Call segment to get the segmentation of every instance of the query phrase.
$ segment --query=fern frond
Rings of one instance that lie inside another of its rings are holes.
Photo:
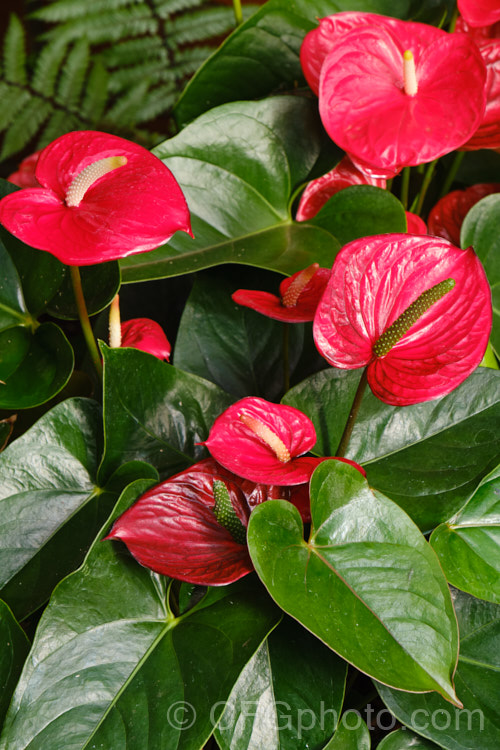
[[[25,39],[25,34],[23,26],[20,20],[15,14],[11,14],[8,27],[5,35],[3,53],[4,73],[4,77],[7,81],[21,85],[25,85],[27,80]]]
[[[121,96],[108,112],[105,119],[110,123],[115,123],[117,122],[131,126],[136,122],[145,96],[148,89],[148,81],[141,81],[135,86],[129,89],[126,93]]]
[[[37,56],[32,81],[32,88],[48,97],[53,96],[57,79],[61,69],[61,65],[67,51],[67,47],[66,43],[60,40],[56,40],[46,45]]]
[[[4,136],[0,159],[4,159],[22,150],[30,141],[50,115],[51,109],[50,103],[33,96],[13,122],[9,126]]]
[[[231,8],[224,7],[213,7],[177,17],[166,23],[166,28],[167,34],[175,38],[177,44],[183,44],[201,41],[226,34],[234,28],[234,16]]]
[[[86,85],[85,94],[81,106],[81,113],[82,117],[97,125],[104,113],[108,99],[108,90],[109,77],[108,72],[101,62],[97,61],[93,65],[87,80]]]
[[[153,18],[149,7],[142,3],[140,5],[124,8],[118,11],[104,12],[95,16],[91,14],[76,20],[58,26],[43,34],[41,38],[48,41],[54,38],[58,38],[68,42],[74,39],[86,38],[90,44],[99,44],[113,42],[129,37],[135,37],[147,34],[154,35],[157,29],[157,21]]]
[[[56,101],[61,102],[68,108],[74,108],[78,104],[85,80],[85,76],[89,63],[89,48],[86,41],[83,39],[76,42],[69,54],[62,70],[59,84],[57,88]]]
[[[164,47],[161,38],[148,36],[124,41],[118,43],[101,52],[101,59],[107,68],[111,68],[128,67],[146,59],[151,60],[156,60],[158,64],[164,65],[168,65],[168,58]]]
[[[64,110],[54,110],[38,138],[36,145],[36,151],[43,148],[61,135],[72,130],[78,129],[82,126],[81,122]]]
[[[203,4],[203,0],[155,0],[156,12],[159,17],[164,19],[177,13],[199,7]]]
[[[5,130],[31,98],[28,91],[20,89],[16,86],[8,86],[6,91],[4,88],[8,85],[2,82],[2,105],[0,109],[0,131]]]
[[[141,105],[140,111],[137,116],[137,122],[145,122],[156,119],[156,118],[172,108],[178,96],[177,87],[173,83],[155,87],[147,92]]]
[[[137,0],[92,0],[91,4],[75,2],[74,0],[57,0],[57,1],[36,10],[29,14],[30,18],[50,23],[62,23],[73,19],[85,17],[89,15],[89,10],[94,15],[98,15],[104,11],[114,10],[137,2]]]

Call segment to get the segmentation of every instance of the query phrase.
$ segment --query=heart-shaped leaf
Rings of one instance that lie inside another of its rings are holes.
[[[320,126],[316,108],[311,102],[299,97],[275,97],[259,102],[236,102],[222,106],[203,115],[173,138],[158,146],[154,151],[174,173],[186,197],[191,214],[194,240],[183,233],[176,234],[169,243],[155,250],[122,259],[121,266],[125,282],[173,276],[228,262],[248,264],[290,274],[317,262],[324,267],[331,266],[339,245],[332,232],[309,225],[302,225],[291,220],[289,204],[295,187],[305,180],[318,155],[320,146]]]
[[[387,684],[418,692],[436,690],[449,700],[457,701],[451,681],[456,664],[458,637],[455,618],[446,582],[434,553],[415,525],[396,505],[379,493],[374,493],[360,473],[352,467],[335,461],[325,461],[315,470],[310,483],[312,527],[309,542],[304,542],[302,522],[297,510],[285,501],[269,501],[258,506],[251,514],[248,529],[249,551],[257,572],[277,603],[334,650],[359,669]]]
[[[105,448],[103,460],[99,472],[100,481],[106,481],[112,472],[123,463],[133,460],[146,461],[155,467],[162,478],[175,474],[206,455],[205,449],[196,445],[205,440],[215,418],[230,405],[233,399],[216,386],[196,376],[181,371],[149,354],[133,349],[112,349],[102,344],[104,363],[104,412]]]
[[[491,336],[491,342],[496,352],[497,356],[500,355],[500,240],[498,232],[498,217],[500,209],[500,195],[494,194],[482,199],[468,213],[462,225],[461,234],[461,243],[464,248],[472,245],[483,264],[492,290],[493,314],[493,324]]]
[[[351,712],[349,711],[344,714],[334,735],[330,741],[322,750],[370,750],[371,744],[370,734],[367,725],[359,718],[359,714],[354,712],[354,719],[350,717]]]
[[[378,745],[377,750],[436,750],[439,746],[408,731],[405,726],[403,729],[392,732],[383,739]]]
[[[0,723],[3,722],[11,697],[30,647],[29,642],[24,632],[15,619],[10,609],[4,602],[0,600]]]
[[[317,639],[289,618],[285,618],[262,645],[245,667],[232,691],[215,732],[216,739],[221,750],[246,750],[257,742],[267,750],[294,750],[298,747],[321,747],[335,728],[342,705],[347,665]]]
[[[479,600],[461,592],[454,591],[454,603],[460,630],[460,655],[455,679],[457,694],[463,704],[463,708],[454,708],[436,694],[417,695],[394,690],[377,683],[377,688],[385,704],[399,720],[419,734],[437,743],[439,747],[449,750],[497,750],[500,745],[500,730],[498,719],[500,708],[500,667],[498,643],[500,636],[500,606]]]
[[[449,395],[439,399],[401,408],[384,404],[367,391],[364,396],[346,455],[364,466],[370,484],[386,494],[406,511],[420,527],[428,531],[449,518],[462,507],[481,479],[499,463],[500,447],[497,425],[500,408],[500,373],[481,367]],[[326,456],[335,455],[352,403],[360,375],[359,371],[343,371],[333,368],[314,375],[289,392],[282,401],[304,411],[314,423],[318,440],[313,452]]]
[[[250,395],[273,399],[283,392],[284,380],[283,348],[284,324],[241,306],[232,301],[231,294],[242,285],[241,277],[237,283],[230,278],[212,274],[198,277],[183,313],[176,340],[174,362],[180,369],[204,377],[238,398]],[[288,327],[288,355],[289,369],[293,370],[301,352],[304,335],[304,325],[291,323]],[[249,269],[243,282],[247,288],[258,288],[259,283],[258,276]],[[274,275],[275,293],[279,284]]]
[[[31,654],[17,687],[0,741],[1,749],[32,746],[89,750],[93,747],[175,750],[194,750],[203,746],[222,713],[223,706],[240,672],[281,616],[261,586],[255,580],[244,587],[228,586],[208,593],[201,602],[179,618],[170,611],[169,580],[137,565],[119,543],[97,541],[81,569],[64,580],[58,587],[40,622]],[[149,485],[143,481],[132,483],[124,492],[112,518],[124,511]]]
[[[482,480],[477,490],[462,510],[450,521],[437,527],[432,534],[430,541],[438,556],[448,581],[460,589],[482,599],[500,604],[500,466]]]
[[[121,279],[118,261],[112,261],[91,266],[81,266],[80,271],[83,292],[89,315],[93,315],[106,308],[120,288]],[[77,320],[79,316],[75,300],[70,274],[69,267],[64,267],[64,272],[61,282],[48,307],[48,313],[56,318],[70,320]]]

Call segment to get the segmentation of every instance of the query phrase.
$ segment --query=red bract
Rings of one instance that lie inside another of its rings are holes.
[[[240,305],[248,307],[271,318],[285,322],[299,323],[313,320],[317,305],[322,295],[330,275],[330,270],[322,268],[317,263],[283,280],[280,285],[280,297],[267,292],[256,290],[237,290],[232,296],[233,301]]]
[[[293,407],[272,403],[260,398],[249,397],[236,402],[216,419],[205,444],[212,455],[218,462],[234,473],[251,481],[285,486],[301,484],[309,480],[313,470],[322,459],[310,457],[298,457],[311,449],[317,440],[314,426],[307,416]]]
[[[486,70],[476,45],[466,35],[448,34],[425,24],[405,22],[374,15],[348,13],[346,19],[342,33],[338,33],[340,19],[329,19],[332,32],[332,49],[324,58],[326,30],[322,32],[321,41],[316,47],[306,39],[303,59],[312,55],[316,69],[320,66],[319,97],[320,116],[327,131],[334,141],[346,151],[360,170],[378,177],[394,176],[403,167],[431,161],[459,147],[469,139],[480,124],[485,105],[485,90]]]
[[[344,157],[335,168],[326,174],[310,182],[306,187],[301,197],[296,215],[296,221],[305,221],[315,216],[330,197],[347,187],[362,184],[371,185],[385,189],[387,180],[370,177],[359,170],[352,162],[348,156]]]
[[[417,215],[411,212],[407,211],[405,212],[407,223],[407,232],[410,234],[427,235],[427,227],[423,219]]]
[[[167,167],[156,157],[141,146],[113,135],[90,131],[78,131],[61,136],[41,152],[36,168],[36,178],[43,187],[26,189],[6,196],[0,203],[0,221],[12,234],[33,247],[51,252],[63,262],[72,265],[89,265],[120,258],[155,248],[168,240],[176,230],[191,232],[188,208],[180,187]]]
[[[136,318],[121,323],[121,346],[135,348],[151,354],[160,359],[168,361],[171,353],[171,346],[162,328],[156,321],[146,318]]]
[[[492,25],[484,26],[469,26],[463,18],[459,16],[456,24],[455,31],[466,33],[476,41],[488,39],[499,38],[500,36],[500,21]]]
[[[493,24],[500,20],[500,4],[499,0],[457,0],[458,9],[465,20],[469,25],[474,27],[479,26],[488,26]]]
[[[35,176],[35,168],[41,151],[37,151],[23,159],[19,165],[18,170],[7,177],[7,180],[21,188],[40,187],[39,183]]]
[[[460,148],[464,150],[474,150],[486,148],[496,149],[500,148],[500,40],[496,39],[476,40],[478,46],[487,71],[486,88],[486,107],[479,127],[469,140]]]
[[[462,250],[441,239],[400,234],[388,234],[359,239],[346,245],[336,258],[329,283],[318,308],[314,323],[314,338],[319,351],[334,367],[349,369],[367,366],[368,383],[376,396],[386,403],[400,406],[417,403],[445,395],[458,386],[479,365],[487,346],[492,320],[491,293],[484,271],[472,248]]]
[[[245,497],[240,487],[218,471],[215,462],[208,460],[200,463],[149,490],[127,511],[116,521],[111,532],[106,539],[118,539],[124,542],[133,556],[143,565],[159,573],[195,584],[222,585],[235,581],[253,570],[245,542],[236,541],[230,530],[218,521],[214,512],[214,480],[222,481],[227,489],[234,512],[239,522],[246,528],[249,512]]]
[[[490,194],[500,192],[500,183],[480,183],[463,190],[456,190],[449,193],[441,199],[431,210],[428,217],[429,233],[443,238],[460,247],[460,236],[462,223],[472,206],[484,197]]]

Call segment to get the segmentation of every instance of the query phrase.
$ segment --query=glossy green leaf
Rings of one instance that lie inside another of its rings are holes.
[[[0,725],[2,723],[10,701],[11,696],[20,674],[30,647],[29,642],[24,632],[17,622],[8,606],[0,599]]]
[[[93,315],[106,308],[120,288],[121,279],[118,260],[91,266],[84,266],[79,269],[82,281],[82,287],[89,315]],[[61,283],[51,300],[47,310],[50,315],[60,319],[77,320],[79,316],[75,301],[69,268],[65,267]]]
[[[215,733],[218,745],[223,750],[246,750],[252,747],[259,747],[268,750],[295,750],[299,747],[321,747],[334,730],[340,715],[343,700],[347,665],[323,644],[290,618],[285,618],[248,663],[235,684]]]
[[[4,245],[0,241],[0,266],[2,269],[2,274],[0,278],[0,330],[2,331],[15,326],[30,326],[33,321],[27,309],[23,295],[19,277],[16,269]]]
[[[357,712],[347,711],[342,717],[342,719],[333,737],[322,750],[370,750],[371,744],[370,734],[367,726],[360,718]]]
[[[182,188],[190,209],[195,240],[180,231],[165,245],[148,253],[134,255],[120,261],[124,282],[179,275],[224,263],[242,263],[290,274],[316,261],[326,268],[331,266],[339,245],[331,232],[318,227],[304,226],[291,220],[289,205],[294,188],[305,180],[318,155],[320,146],[320,125],[315,104],[301,97],[275,97],[259,102],[234,102],[217,108],[203,115],[173,138],[158,146],[154,151],[171,169]]]
[[[473,206],[464,220],[461,231],[461,244],[463,248],[473,246],[485,269],[492,292],[493,314],[493,325],[491,337],[491,342],[497,355],[500,356],[500,240],[498,230],[498,217],[500,210],[500,195],[496,194],[486,197]]]
[[[137,460],[148,462],[156,468],[162,478],[177,473],[206,455],[205,448],[195,445],[205,440],[215,418],[234,400],[215,385],[196,376],[181,371],[149,354],[133,349],[111,349],[102,344],[105,369],[104,374],[104,413],[105,445],[104,458],[98,475],[105,481],[116,468],[126,461]]]
[[[96,487],[95,478],[102,445],[99,407],[95,402],[84,399],[74,399],[59,404],[41,418],[35,425],[7,447],[0,455],[0,503],[2,522],[0,529],[0,584],[2,596],[20,618],[35,609],[47,599],[56,583],[79,564],[116,497]]]
[[[500,438],[497,427],[500,410],[500,373],[480,368],[453,392],[443,398],[401,408],[384,404],[366,391],[347,452],[348,457],[364,465],[370,484],[399,504],[421,528],[428,530],[447,520],[462,507],[483,477],[497,465],[500,455]],[[304,411],[314,422],[318,439],[314,450],[320,455],[334,456],[346,422],[360,375],[360,371],[343,371],[331,368],[314,375],[289,392],[283,401]]]
[[[334,234],[342,245],[359,238],[370,235],[386,233],[407,232],[407,226],[404,208],[398,199],[386,190],[368,185],[357,185],[343,189],[330,198],[314,218],[306,222],[315,226],[321,227]]]
[[[404,728],[391,733],[382,740],[377,747],[377,750],[434,750],[440,747],[434,743],[420,737],[409,731]]]
[[[243,285],[252,289],[262,288],[262,282],[258,273],[248,269],[244,277],[235,282],[234,277],[220,274],[205,275],[197,278],[192,292],[183,312],[175,344],[174,363],[179,369],[204,377],[238,398],[254,395],[274,400],[284,390],[283,357],[284,324],[233,302],[230,295]],[[305,327],[301,324],[288,324],[289,371],[294,369],[302,350]],[[273,286],[267,285],[266,290],[277,294],[280,278],[273,275]]]
[[[284,501],[269,501],[260,505],[252,512],[248,527],[249,551],[258,574],[277,603],[334,650],[359,669],[383,682],[406,690],[423,691],[436,690],[451,700],[456,700],[451,680],[456,662],[458,637],[455,618],[446,582],[434,553],[417,528],[403,511],[382,494],[373,492],[359,471],[341,462],[325,461],[314,472],[310,483],[312,527],[309,542],[304,541],[302,521],[296,507]]]
[[[293,90],[298,85],[305,85],[299,59],[300,47],[306,32],[316,27],[318,18],[344,10],[368,11],[404,18],[410,9],[409,0],[400,0],[396,4],[391,0],[270,0],[244,24],[239,27],[197,72],[184,91],[175,108],[175,115],[180,128],[204,112],[225,102],[243,99],[257,99],[280,90]]]
[[[447,523],[437,527],[431,537],[430,541],[438,556],[448,581],[458,588],[482,599],[500,604],[500,466],[482,480],[478,488],[463,509]]]
[[[193,750],[203,747],[219,718],[224,704],[240,672],[281,616],[263,589],[253,577],[244,585],[238,584],[210,591],[200,603],[183,616],[175,617],[169,610],[169,579],[151,572],[136,563],[120,543],[97,541],[81,569],[64,580],[58,587],[40,622],[32,651],[16,690],[0,741],[1,750],[28,748],[68,748],[86,750],[99,747],[128,750]],[[149,484],[137,481],[125,490],[114,516],[122,512]]]
[[[31,336],[26,328],[10,328],[0,334],[0,380],[0,408],[9,409],[22,409],[32,407],[46,402],[58,393],[68,381],[72,373],[74,360],[73,349],[61,329],[53,323],[46,322],[40,325]]]
[[[500,726],[498,720],[500,713],[500,651],[498,647],[500,636],[500,606],[477,599],[461,592],[455,591],[454,602],[461,636],[459,660],[455,680],[457,694],[463,704],[463,709],[452,707],[436,694],[416,695],[394,690],[378,684],[377,688],[385,704],[399,720],[419,734],[433,741],[440,747],[449,750],[497,750],[500,745]]]

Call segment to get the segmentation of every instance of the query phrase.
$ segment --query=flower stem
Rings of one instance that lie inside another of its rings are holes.
[[[102,367],[101,360],[90,322],[82,287],[80,271],[78,266],[70,266],[70,271],[72,284],[82,330],[88,350],[100,380],[102,380]]]
[[[433,176],[436,165],[438,160],[437,159],[429,163],[425,173],[420,191],[416,197],[410,209],[410,211],[419,215],[421,213],[425,197]]]
[[[233,9],[236,23],[237,27],[243,23],[243,17],[242,13],[241,0],[233,0]]]
[[[466,152],[464,151],[458,151],[455,155],[454,159],[449,170],[439,195],[439,199],[443,198],[448,193],[453,182],[464,157]]]
[[[121,347],[122,340],[121,333],[121,326],[119,302],[119,295],[116,294],[111,303],[109,310],[109,346],[112,348],[117,348]]]
[[[409,184],[410,178],[410,167],[405,167],[403,170],[401,184],[401,202],[405,210],[409,209],[408,208]]]
[[[284,322],[283,325],[283,337],[282,341],[283,345],[283,373],[284,391],[285,393],[289,390],[290,386],[289,358],[289,329],[290,327],[288,323]]]
[[[451,16],[450,22],[447,31],[452,34],[455,30],[456,24],[458,17],[459,13],[458,8],[455,8]]]
[[[335,453],[335,457],[344,457],[347,450],[353,429],[359,410],[361,403],[367,384],[367,367],[363,371],[352,405],[350,413],[347,420],[345,428],[338,447]]]

